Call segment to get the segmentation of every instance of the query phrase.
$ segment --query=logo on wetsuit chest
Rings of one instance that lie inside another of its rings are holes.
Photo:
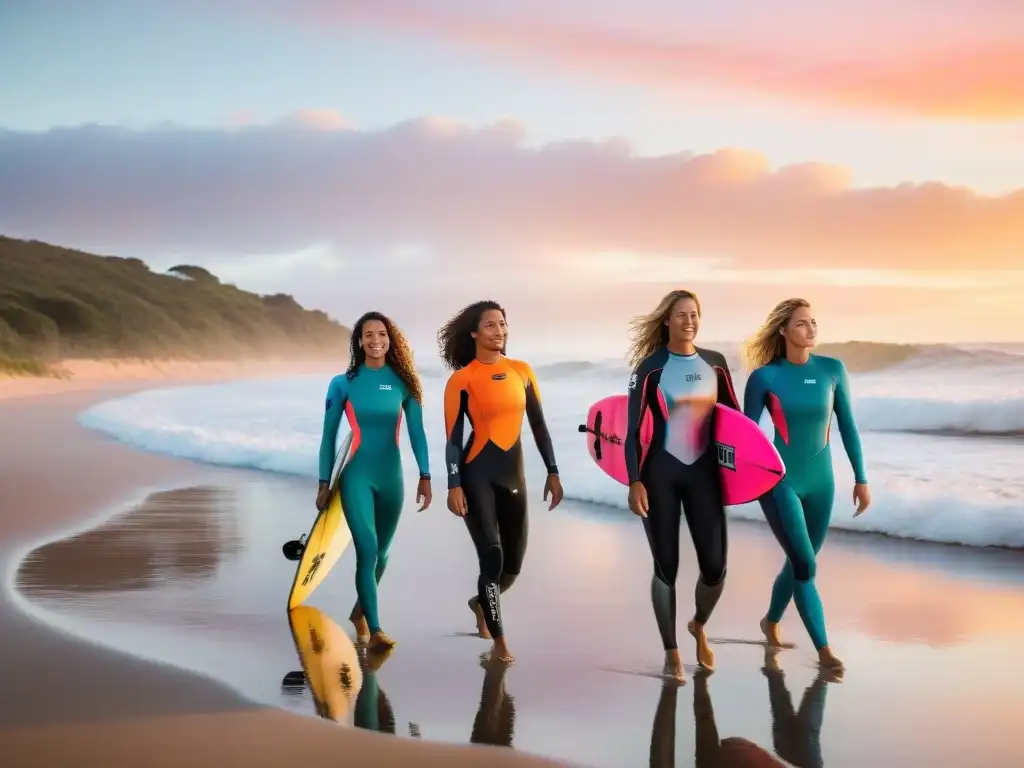
[[[491,376],[492,380],[498,381],[506,379],[507,374],[503,372],[501,373],[496,373]]]
[[[727,469],[736,471],[735,456],[735,447],[727,444],[716,442],[719,465]]]
[[[816,379],[812,378],[805,378],[804,380],[804,384],[816,384]]]
[[[700,381],[702,378],[700,373],[688,373],[685,377],[685,381],[688,382]]]
[[[380,384],[378,388],[382,391],[391,391],[392,389],[392,385],[390,384]]]

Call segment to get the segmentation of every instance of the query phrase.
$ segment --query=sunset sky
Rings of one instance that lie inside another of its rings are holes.
[[[192,261],[249,290],[288,292],[348,323],[367,308],[389,311],[420,342],[465,301],[491,296],[509,305],[513,333],[618,354],[627,321],[672,287],[693,287],[705,301],[704,340],[747,336],[776,301],[798,293],[815,302],[823,339],[1024,341],[1024,3],[1019,0],[494,0],[0,0],[0,233],[146,259],[157,268]]]

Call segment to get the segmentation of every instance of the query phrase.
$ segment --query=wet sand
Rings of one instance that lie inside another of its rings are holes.
[[[161,583],[187,585],[192,575],[214,572],[218,561],[238,550],[209,520],[236,488],[246,488],[256,475],[136,452],[77,426],[74,415],[96,401],[141,388],[139,379],[73,387],[45,397],[21,397],[0,403],[0,568],[4,569],[0,598],[0,681],[0,750],[5,768],[65,765],[89,767],[211,765],[279,766],[297,760],[335,760],[340,753],[355,764],[370,766],[555,766],[549,761],[518,756],[508,750],[478,750],[402,741],[289,713],[248,699],[219,680],[116,650],[117,637],[89,639],[89,632],[70,631],[42,618],[13,590],[16,564],[30,550],[54,537],[81,534],[87,545],[65,553],[45,581],[59,586],[57,591],[98,590],[115,598],[126,590],[160,588]],[[153,530],[136,530],[112,547],[89,531],[116,510],[144,499],[148,490],[198,486],[222,490],[192,492],[170,505]],[[223,550],[209,543],[224,539]]]
[[[387,658],[357,659],[347,618],[354,596],[351,548],[311,601],[319,626],[352,662],[358,682],[336,681],[331,715],[348,729],[316,719],[317,704],[299,674],[303,667],[283,606],[295,565],[281,556],[280,544],[307,528],[310,488],[306,481],[212,468],[134,453],[71,427],[65,449],[102,448],[120,475],[148,484],[159,473],[165,490],[129,503],[114,518],[34,550],[16,575],[29,611],[75,636],[196,672],[198,677],[107,653],[109,668],[95,666],[105,653],[62,638],[63,646],[41,656],[39,641],[59,637],[34,624],[9,669],[30,706],[5,705],[2,715],[40,724],[133,714],[135,741],[161,745],[161,765],[184,746],[166,740],[195,728],[218,728],[202,749],[224,749],[218,760],[239,758],[220,742],[256,726],[285,744],[301,723],[329,725],[347,738],[373,735],[418,756],[426,741],[484,744],[607,768],[731,765],[729,751],[744,748],[724,737],[742,737],[793,766],[1006,766],[1024,764],[1024,739],[1017,724],[1024,699],[1024,677],[1017,654],[1024,645],[1024,566],[1019,553],[926,545],[833,531],[818,569],[833,645],[850,667],[841,682],[821,676],[794,608],[784,618],[783,631],[799,647],[767,656],[755,629],[781,556],[764,525],[732,524],[729,583],[710,626],[719,668],[710,678],[693,675],[683,688],[658,681],[660,647],[648,601],[649,559],[640,525],[617,511],[566,502],[552,514],[534,504],[525,570],[502,604],[517,664],[508,670],[480,665],[488,643],[472,636],[473,620],[465,602],[475,587],[475,560],[464,527],[444,509],[441,495],[425,514],[405,514],[381,588],[383,624],[400,644]],[[679,613],[685,617],[695,572],[686,548]],[[26,746],[54,731],[46,727],[2,736]],[[145,715],[198,712],[237,713],[154,721]],[[100,740],[102,732],[89,722],[73,738]],[[96,479],[84,485],[89,499],[107,492]],[[307,717],[252,710],[258,703]],[[693,662],[692,646],[683,642],[684,659]],[[45,696],[37,677],[47,671]],[[180,697],[163,692],[177,684]]]

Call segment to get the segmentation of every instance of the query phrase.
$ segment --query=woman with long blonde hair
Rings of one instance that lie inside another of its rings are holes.
[[[642,519],[654,562],[651,598],[665,653],[665,675],[682,681],[684,675],[676,638],[676,604],[675,583],[678,570],[681,513],[685,515],[698,561],[700,575],[695,589],[695,612],[687,627],[695,639],[699,664],[709,670],[714,668],[714,657],[703,630],[721,594],[726,574],[727,534],[716,450],[712,450],[713,420],[717,402],[739,409],[726,359],[719,352],[695,346],[694,341],[700,326],[701,308],[697,295],[687,290],[675,290],[665,295],[653,311],[633,321],[628,361],[634,367],[628,386],[628,419],[624,445],[629,484],[629,508]],[[652,413],[653,438],[645,456],[641,459],[640,428],[646,411]]]
[[[870,497],[860,441],[853,414],[848,374],[842,360],[810,353],[816,342],[817,324],[808,301],[796,297],[779,302],[744,348],[745,363],[751,372],[744,393],[744,414],[757,422],[767,407],[775,428],[774,443],[784,461],[787,471],[783,480],[759,501],[765,516],[787,559],[774,584],[768,611],[760,625],[770,647],[783,648],[778,625],[792,598],[824,667],[841,670],[843,666],[828,644],[822,603],[815,584],[816,557],[826,538],[834,500],[834,477],[830,446],[830,424],[834,412],[855,479],[853,498],[857,516],[869,507]]]

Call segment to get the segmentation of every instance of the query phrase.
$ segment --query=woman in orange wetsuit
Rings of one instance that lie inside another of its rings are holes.
[[[547,471],[543,499],[551,498],[549,510],[559,505],[563,495],[550,435],[542,412],[539,389],[533,370],[527,363],[505,356],[508,330],[504,308],[492,301],[481,301],[465,307],[437,333],[441,358],[453,372],[445,388],[446,456],[449,510],[464,519],[479,558],[478,594],[468,602],[476,615],[480,637],[493,638],[492,658],[509,664],[513,659],[506,644],[498,596],[508,590],[520,572],[527,541],[527,506],[521,435],[524,413]],[[463,439],[467,417],[472,431],[468,443]]]

